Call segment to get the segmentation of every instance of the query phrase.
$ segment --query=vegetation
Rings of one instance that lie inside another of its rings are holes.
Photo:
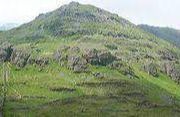
[[[144,31],[128,21],[116,15],[90,5],[83,5],[73,2],[49,13],[40,15],[34,20],[17,28],[0,33],[0,70],[3,70],[2,63],[9,63],[9,69],[10,73],[7,88],[6,99],[3,112],[4,116],[31,116],[51,116],[55,115],[68,116],[98,116],[102,117],[117,116],[127,116],[150,117],[155,116],[159,117],[180,116],[180,76],[179,72],[180,60],[180,50],[169,43],[151,34]],[[0,80],[0,86],[4,86],[2,77]],[[5,43],[6,40],[10,43]],[[1,90],[0,94],[4,92]]]
[[[170,42],[179,47],[180,47],[180,30],[172,29],[174,28],[170,28],[166,27],[168,28],[156,27],[145,25],[139,25],[139,27],[146,31],[155,35],[160,38],[164,39]]]

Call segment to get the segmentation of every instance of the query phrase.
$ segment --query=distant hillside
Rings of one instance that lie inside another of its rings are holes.
[[[18,26],[19,26],[19,24],[13,23],[8,23],[6,24],[0,24],[0,31],[2,31],[9,30]]]
[[[180,30],[178,30],[171,28],[161,27],[157,27],[145,25],[139,25],[139,27],[146,31],[155,35],[160,38],[164,39],[174,44],[179,47],[180,47]]]

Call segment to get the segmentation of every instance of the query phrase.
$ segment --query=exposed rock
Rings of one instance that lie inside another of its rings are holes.
[[[171,76],[172,80],[176,81],[179,85],[180,83],[180,69],[177,68],[173,70],[171,74]]]
[[[12,45],[8,43],[2,43],[4,44],[0,45],[0,63],[7,61],[9,61],[12,53],[13,51],[13,45]]]
[[[49,59],[44,57],[37,57],[39,58],[35,59],[35,63],[40,66],[42,67],[48,64],[49,63]]]
[[[115,60],[116,60],[116,57],[111,54],[110,52],[104,51],[99,51],[95,49],[89,49],[91,50],[87,50],[84,56],[88,63],[92,64],[93,65],[100,65],[105,66],[111,63]]]
[[[124,70],[120,71],[125,75],[129,77],[127,78],[138,78],[138,76],[136,76],[133,70],[129,65],[128,68],[127,66]]]
[[[168,75],[170,75],[172,72],[174,68],[174,64],[170,62],[165,62],[163,66],[162,67],[162,71],[166,73]]]
[[[75,47],[70,48],[70,52],[73,53],[79,53],[80,52],[80,48],[75,46]]]
[[[21,50],[14,50],[11,56],[11,61],[10,62],[15,65],[16,65],[16,67],[20,68],[24,67],[27,63],[27,61],[30,56],[30,54]]]
[[[13,45],[7,42],[6,42],[2,44],[1,47],[2,48],[5,50],[12,49],[13,47]]]
[[[61,65],[65,60],[66,62],[68,57],[66,53],[62,52],[59,50],[57,50],[54,54],[54,59],[60,63]]]
[[[102,73],[98,72],[97,73],[93,73],[93,76],[99,79],[105,78],[104,77],[104,75]]]
[[[27,64],[31,64],[31,65],[35,63],[35,58],[33,58],[30,56],[27,61]]]
[[[70,68],[75,70],[73,71],[82,71],[79,69],[83,69],[85,68],[84,65],[88,63],[92,64],[93,65],[101,65],[105,66],[113,62],[113,61],[117,58],[113,56],[110,52],[104,51],[99,51],[95,49],[91,49],[87,50],[83,56],[80,53],[80,48],[78,47],[73,47],[71,48],[67,47],[63,47],[63,49],[58,49],[54,54],[54,59],[60,63],[61,65],[65,65],[67,62],[69,66],[73,68]],[[74,55],[76,56],[71,56]]]
[[[68,58],[68,67],[72,70],[77,73],[83,72],[87,72],[88,71],[87,62],[86,60],[76,55],[70,55]]]
[[[74,47],[70,48],[69,46],[63,46],[54,53],[54,59],[59,62],[60,65],[62,66],[67,65],[68,67],[69,68],[75,72],[79,73],[82,72],[87,72],[87,61],[79,55],[78,55],[80,51],[80,48],[78,47]]]
[[[58,60],[58,63],[62,66],[64,66],[68,58],[67,51],[71,48],[68,46],[63,46],[59,48],[54,54],[54,58],[57,62]]]
[[[125,63],[118,61],[116,61],[109,65],[111,67],[109,68],[115,69],[122,73],[124,75],[128,76],[130,78],[138,78],[138,76],[136,76],[133,70],[130,66]]]
[[[7,56],[7,52],[3,49],[0,48],[0,63],[2,63],[6,61]]]
[[[7,53],[6,60],[10,60],[11,55],[13,51],[13,45],[9,43],[4,43],[2,46],[2,47],[6,52]]]
[[[84,56],[88,63],[93,64],[91,65],[95,65],[99,64],[98,51],[95,49],[89,49],[88,51],[87,49]]]
[[[149,63],[149,64],[144,65],[144,70],[150,75],[155,76],[153,77],[158,77],[159,76],[158,72],[159,70],[158,69],[158,65],[157,65],[153,63]]]
[[[160,51],[161,57],[162,59],[172,61],[177,59],[177,57],[176,53],[173,52],[169,50],[163,50],[165,51]]]
[[[48,65],[49,61],[49,58],[43,57],[39,57],[35,58],[29,57],[29,58],[27,62],[27,63],[32,65],[33,64],[37,65],[41,67],[45,67],[43,66]]]
[[[173,63],[168,62],[164,63],[164,64],[163,68],[164,67],[163,71],[169,76],[173,79],[171,80],[177,81],[175,82],[180,83],[180,67],[175,66]]]

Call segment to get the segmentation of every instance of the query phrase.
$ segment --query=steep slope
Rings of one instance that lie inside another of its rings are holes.
[[[26,41],[32,41],[40,39],[50,37],[48,36],[54,37],[67,36],[76,34],[83,35],[91,35],[98,34],[106,36],[121,37],[134,38],[138,38],[138,39],[146,36],[139,30],[135,27],[135,25],[124,19],[115,14],[112,14],[99,8],[89,5],[82,5],[78,3],[74,2],[72,2],[68,5],[62,6],[62,7],[52,12],[50,12],[46,14],[40,14],[36,19],[29,23],[25,24],[22,26],[7,32],[0,34],[0,40],[4,39],[5,40],[15,41],[19,42]]]
[[[179,47],[180,47],[180,30],[172,29],[174,28],[157,27],[145,25],[139,25],[139,27],[146,31],[155,35],[160,38],[164,39],[174,44]]]
[[[167,117],[172,115],[176,116],[180,116],[180,72],[180,50],[166,41],[162,40],[151,34],[144,31],[128,21],[116,15],[90,5],[84,5],[73,2],[52,12],[38,16],[36,19],[15,29],[0,33],[0,39],[3,44],[0,47],[0,70],[5,72],[0,72],[0,76],[10,76],[6,85],[2,79],[0,79],[0,86],[7,86],[7,95],[4,110],[5,116],[39,116],[50,116],[54,115],[71,116],[98,116],[102,117],[117,116],[135,116],[142,117],[147,116]],[[3,43],[7,40],[13,44]],[[4,91],[0,90],[0,95]]]

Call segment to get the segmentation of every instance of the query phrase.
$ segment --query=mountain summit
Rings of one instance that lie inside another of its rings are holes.
[[[120,17],[116,14],[113,14],[109,12],[91,5],[83,5],[76,2],[71,2],[70,4],[66,5],[65,5],[54,11],[45,14],[41,14],[32,21],[8,32],[3,33],[0,38],[6,39],[7,40],[12,41],[12,39],[15,41],[29,41],[36,40],[49,37],[49,36],[53,37],[57,37],[71,35],[77,34],[82,35],[91,35],[98,34],[106,36],[120,37],[137,38],[142,38],[142,36],[146,36],[133,24],[126,20]]]

